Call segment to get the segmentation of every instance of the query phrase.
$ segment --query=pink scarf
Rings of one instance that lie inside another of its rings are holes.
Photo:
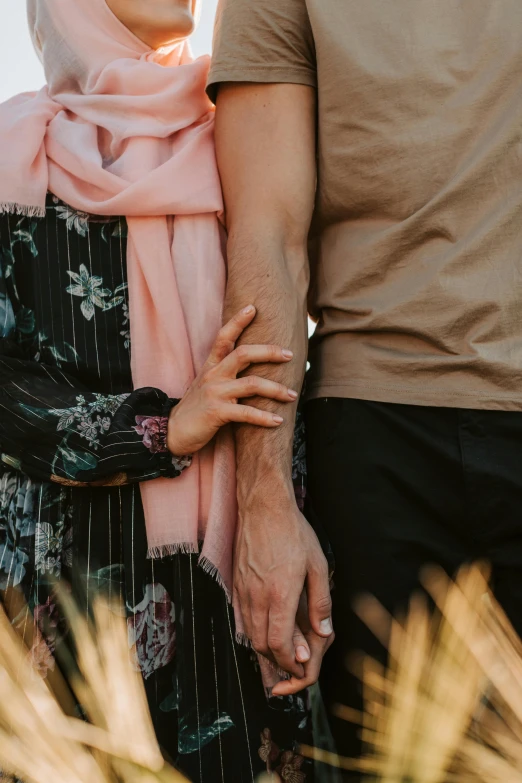
[[[77,210],[98,215],[122,215],[128,217],[128,261],[133,387],[154,386],[177,398],[182,396],[206,359],[221,321],[226,274],[218,216],[223,206],[214,150],[212,105],[204,94],[209,58],[193,60],[187,43],[152,52],[116,18],[103,0],[28,0],[31,33],[46,70],[47,86],[38,93],[17,96],[0,107],[0,210],[43,217],[47,190]],[[212,446],[202,451],[179,479],[158,479],[141,486],[151,556],[177,552],[199,552],[199,542],[204,541],[199,561],[231,594],[232,556],[236,519],[234,451],[230,432],[223,431]]]

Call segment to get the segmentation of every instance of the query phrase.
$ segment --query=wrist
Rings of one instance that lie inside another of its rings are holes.
[[[177,425],[177,417],[180,400],[169,399],[170,408],[168,413],[167,432],[166,441],[168,450],[171,456],[176,460],[182,460],[186,458],[188,451],[184,446],[183,439],[179,437],[180,433],[180,429]]]
[[[177,436],[177,430],[175,420],[175,416],[176,406],[173,406],[171,410],[168,418],[167,431],[167,446],[170,453],[174,458],[182,455],[178,454],[179,446]]]
[[[265,475],[263,481],[253,485],[247,481],[238,481],[237,493],[239,514],[243,521],[253,518],[258,518],[267,514],[286,513],[295,510],[297,506],[294,489],[289,476],[288,482],[279,474]]]

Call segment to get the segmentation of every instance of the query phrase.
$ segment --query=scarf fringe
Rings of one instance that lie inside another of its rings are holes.
[[[149,548],[147,554],[147,559],[159,559],[180,554],[188,555],[199,554],[201,545],[192,543],[181,543],[158,546]],[[218,567],[213,564],[208,558],[201,556],[198,561],[198,566],[203,569],[206,574],[216,581],[219,586],[224,592],[230,604],[232,599],[230,591],[219,571]]]
[[[153,547],[149,548],[147,554],[148,559],[159,559],[180,554],[190,555],[193,554],[198,554],[200,550],[199,546],[193,543],[180,543]],[[225,594],[228,601],[230,604],[232,599],[230,591],[218,569],[208,558],[203,556],[199,558],[198,566],[215,581]],[[235,639],[238,644],[249,649],[253,649],[251,641],[244,633],[236,632]]]
[[[198,554],[200,550],[200,546],[193,543],[179,543],[149,548],[147,555],[149,559],[158,559],[179,554]],[[232,603],[231,594],[217,567],[207,557],[201,556],[198,561],[198,566],[215,581],[225,594],[230,605]],[[237,644],[249,650],[255,651],[251,641],[245,633],[236,631],[234,635]],[[274,673],[282,679],[289,679],[290,676],[271,661],[263,656],[260,656]],[[272,698],[272,687],[264,686],[265,695],[267,699]]]
[[[204,572],[214,579],[224,592],[230,604],[231,603],[232,597],[230,592],[217,567],[206,557],[201,557],[198,562],[198,566],[202,568]]]
[[[0,213],[5,213],[34,218],[41,218],[46,216],[46,207],[42,207],[25,205],[13,202],[0,202]]]
[[[149,548],[147,554],[147,558],[155,560],[161,559],[179,554],[199,554],[199,547],[193,543],[179,543],[177,544],[163,545]]]
[[[251,640],[244,633],[236,631],[235,635],[235,639],[238,645],[244,646],[249,649],[253,650],[253,646]]]

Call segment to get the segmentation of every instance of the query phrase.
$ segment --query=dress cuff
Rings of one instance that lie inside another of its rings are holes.
[[[169,451],[167,442],[169,417],[172,410],[181,400],[168,397],[162,407],[160,416],[146,415],[136,416],[136,432],[142,437],[144,446],[159,459],[160,476],[174,478],[180,476],[182,472],[192,464],[192,455],[173,456]]]
[[[164,406],[162,413],[162,419],[164,423],[161,428],[162,432],[163,446],[161,458],[161,465],[160,469],[163,476],[171,478],[179,477],[185,469],[189,468],[192,465],[193,455],[175,456],[170,453],[167,446],[168,424],[170,414],[172,410],[181,401],[178,399],[168,398]]]

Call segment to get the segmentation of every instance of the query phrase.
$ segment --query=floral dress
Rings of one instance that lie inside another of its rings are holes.
[[[298,742],[310,742],[310,711],[306,694],[287,699],[266,699],[254,653],[236,644],[233,617],[223,591],[197,565],[197,558],[185,554],[159,560],[148,560],[139,482],[167,476],[174,481],[187,464],[174,462],[165,445],[166,424],[173,402],[162,390],[151,388],[132,390],[126,258],[126,221],[121,218],[98,218],[75,212],[49,195],[45,218],[0,215],[0,591],[20,586],[35,616],[33,662],[45,678],[55,665],[52,654],[66,636],[53,596],[53,585],[60,577],[72,583],[80,582],[88,597],[101,590],[120,598],[127,610],[129,647],[132,663],[143,675],[153,721],[165,755],[196,783],[252,783],[262,771],[277,771],[281,780],[291,783],[311,783],[312,770],[298,752]],[[302,489],[303,447],[298,445],[294,463],[296,484]],[[26,618],[13,617],[15,626]]]

